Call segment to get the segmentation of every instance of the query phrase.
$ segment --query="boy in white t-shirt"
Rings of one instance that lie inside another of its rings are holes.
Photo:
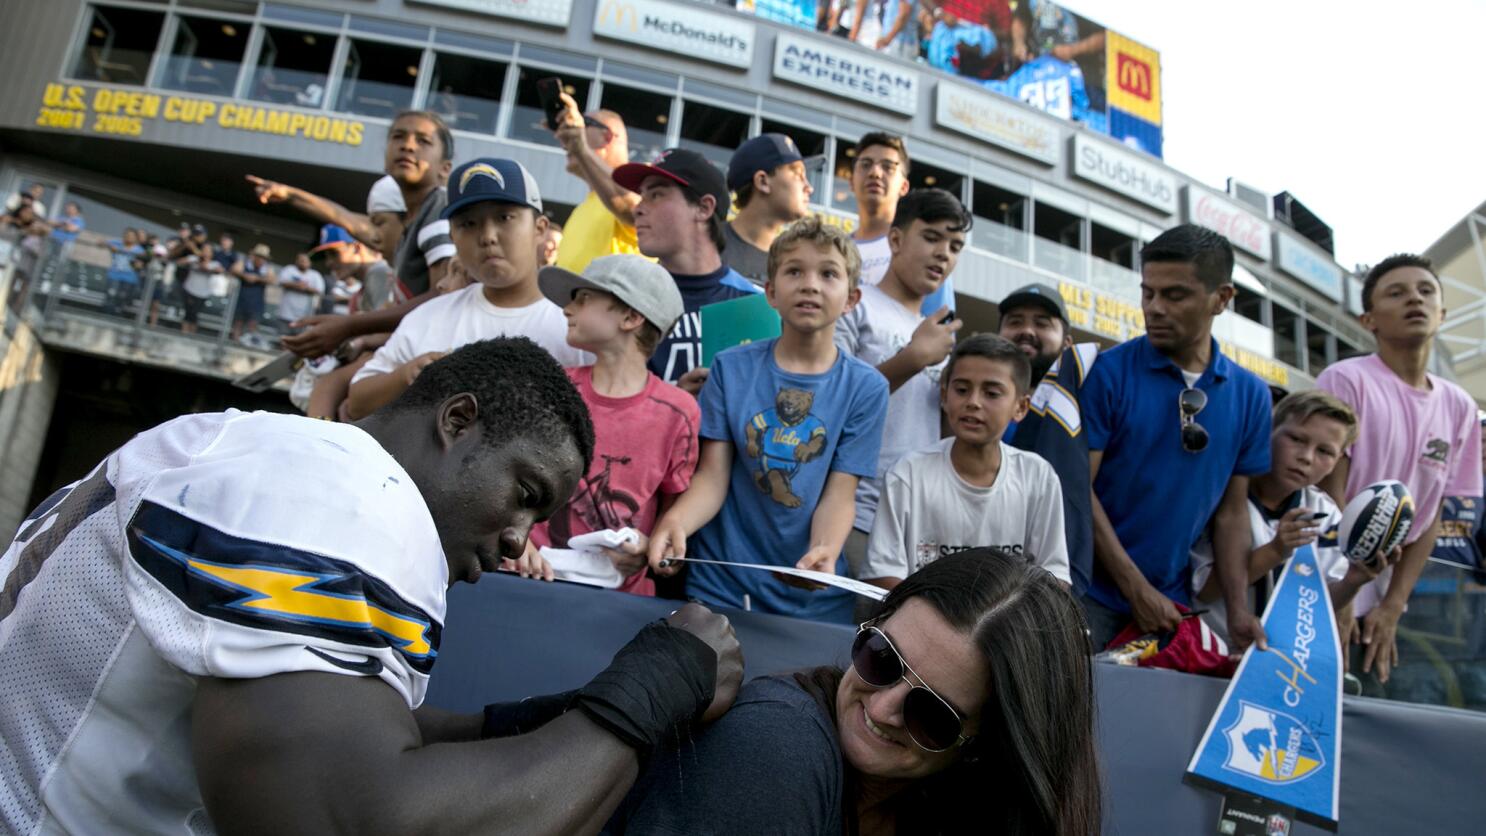
[[[949,553],[990,545],[1038,564],[1067,585],[1070,579],[1060,483],[1050,464],[1036,454],[1013,448],[1001,440],[1009,423],[1026,415],[1031,370],[1026,356],[1010,342],[990,334],[977,334],[957,344],[941,377],[941,403],[955,437],[902,457],[885,475],[862,578],[889,589],[922,566]]]
[[[874,366],[888,380],[890,395],[875,477],[860,480],[856,493],[855,517],[844,549],[853,575],[860,578],[884,474],[904,454],[927,447],[940,440],[939,379],[945,360],[954,346],[954,334],[963,324],[946,305],[926,316],[920,311],[925,299],[936,292],[953,273],[973,220],[955,196],[938,188],[911,191],[900,200],[887,237],[893,258],[878,285],[862,285],[860,302],[836,322],[834,341],[840,351]]]
[[[475,341],[504,336],[523,336],[532,340],[569,368],[593,363],[592,356],[566,344],[567,323],[560,308],[544,297],[537,282],[537,243],[548,227],[537,185],[527,170],[516,161],[483,157],[456,168],[449,180],[449,203],[441,215],[448,223],[459,261],[475,284],[432,300],[406,314],[387,343],[354,376],[346,404],[352,417],[358,419],[391,402],[415,380],[423,368],[453,349]]]
[[[1290,393],[1274,407],[1271,441],[1271,470],[1251,481],[1247,504],[1253,548],[1248,559],[1248,601],[1259,615],[1279,580],[1282,568],[1298,547],[1312,544],[1318,567],[1326,578],[1334,610],[1345,608],[1361,588],[1379,573],[1346,560],[1337,541],[1342,512],[1318,484],[1326,479],[1358,434],[1358,421],[1353,410],[1337,398],[1319,389]],[[1227,608],[1213,569],[1213,550],[1208,532],[1192,548],[1192,590],[1208,626],[1227,641]],[[1385,563],[1392,565],[1402,553],[1396,548]]]

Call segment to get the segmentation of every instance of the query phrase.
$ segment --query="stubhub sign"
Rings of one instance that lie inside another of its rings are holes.
[[[1093,140],[1080,133],[1073,138],[1073,173],[1082,178],[1168,214],[1173,214],[1177,207],[1177,184],[1175,178],[1161,167],[1150,163],[1141,155],[1117,146]]]
[[[693,4],[678,5],[657,0],[598,0],[593,27],[595,35],[628,42],[689,57],[746,69],[752,64],[756,34],[754,25],[732,16],[715,13]]]
[[[773,71],[774,77],[816,89],[844,98],[911,116],[916,114],[918,107],[919,78],[917,73],[887,61],[874,59],[871,54],[852,47],[839,47],[811,38],[802,37],[789,32],[780,32],[776,40]]]

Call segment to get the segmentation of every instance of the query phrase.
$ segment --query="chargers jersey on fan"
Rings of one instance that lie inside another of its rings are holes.
[[[1050,55],[1041,55],[1021,66],[1005,80],[992,88],[1055,116],[1087,122],[1090,112],[1090,103],[1082,71],[1075,63],[1063,61]]]
[[[444,621],[447,566],[431,515],[409,476],[371,436],[353,426],[284,415],[232,412],[181,417],[134,437],[84,479],[55,493],[26,520],[0,563],[0,830],[12,833],[211,833],[192,762],[190,719],[197,677],[252,678],[299,671],[378,677],[415,708],[423,697]]]

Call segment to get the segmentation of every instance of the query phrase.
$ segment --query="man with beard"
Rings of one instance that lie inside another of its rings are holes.
[[[1033,283],[1018,289],[1003,299],[999,305],[1000,317],[998,335],[1016,345],[1029,359],[1034,386],[1038,384],[1058,359],[1062,352],[1073,345],[1065,304],[1060,292],[1047,284]]]
[[[1087,437],[1081,432],[1079,397],[1083,382],[1098,355],[1097,343],[1074,344],[1064,301],[1057,289],[1036,282],[1018,289],[1001,300],[998,334],[1018,347],[1029,359],[1034,387],[1026,417],[1011,426],[1004,439],[1016,448],[1036,453],[1052,464],[1061,484],[1070,578],[1074,596],[1082,596],[1089,582],[1093,557]]]

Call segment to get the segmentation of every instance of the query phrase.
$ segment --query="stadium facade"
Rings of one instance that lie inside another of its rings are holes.
[[[1450,357],[1452,370],[1457,380],[1480,405],[1486,406],[1486,203],[1483,203],[1453,225],[1423,253],[1432,260],[1442,280],[1447,317],[1436,344]]]
[[[874,128],[904,134],[913,157],[912,182],[958,193],[977,220],[955,278],[958,309],[972,331],[994,328],[997,300],[1019,285],[1039,280],[1062,288],[1079,338],[1109,344],[1140,334],[1138,251],[1164,228],[1187,220],[1227,233],[1238,249],[1238,299],[1215,330],[1234,359],[1279,387],[1305,386],[1328,363],[1369,348],[1371,339],[1356,324],[1359,284],[1328,252],[1273,211],[1268,196],[1212,189],[1108,134],[918,63],[723,6],[685,0],[193,0],[16,0],[1,4],[0,188],[7,196],[40,181],[53,208],[77,200],[93,232],[114,237],[123,226],[142,226],[168,236],[183,219],[234,233],[242,250],[265,241],[280,263],[313,240],[313,226],[285,211],[257,206],[243,175],[254,174],[291,183],[359,208],[381,161],[382,137],[394,112],[410,107],[440,111],[453,125],[458,159],[489,154],[517,159],[531,170],[559,218],[585,194],[542,122],[535,80],[558,75],[584,107],[608,107],[624,115],[636,159],[673,145],[694,148],[723,166],[733,146],[761,131],[783,131],[818,160],[812,170],[815,209],[849,228],[855,220],[845,177],[854,140]],[[49,324],[37,333],[48,348],[221,378],[253,359],[223,347],[214,352],[132,351],[130,340],[73,340],[77,327]],[[1159,66],[1120,62],[1113,80],[1146,98],[1145,112],[1160,120]],[[65,309],[84,318],[85,305]]]

